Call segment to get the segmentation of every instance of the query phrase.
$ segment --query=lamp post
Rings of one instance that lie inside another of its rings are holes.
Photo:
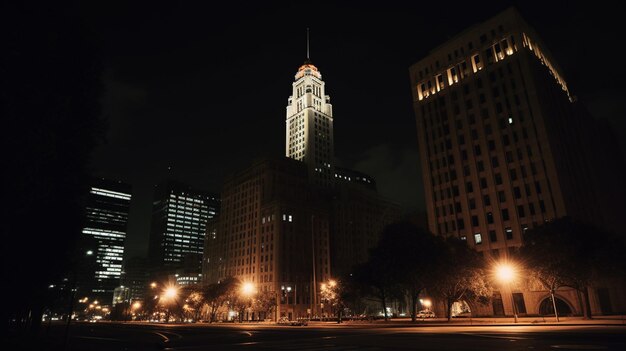
[[[499,264],[496,268],[496,274],[498,278],[501,282],[505,283],[511,292],[511,299],[514,317],[515,324],[518,320],[517,310],[510,282],[515,279],[516,272],[513,266],[509,264]]]
[[[254,284],[250,282],[245,282],[241,287],[241,295],[248,299],[248,304],[252,298],[252,297],[256,292],[256,288]]]
[[[170,306],[172,303],[176,304],[176,300],[178,296],[178,288],[175,286],[168,286],[163,292],[162,300],[166,301],[168,303],[167,310],[166,319],[166,323],[168,323],[170,318]]]

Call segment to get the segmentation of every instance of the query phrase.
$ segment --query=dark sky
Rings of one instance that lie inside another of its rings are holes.
[[[84,2],[79,13],[98,36],[103,54],[105,94],[102,99],[103,111],[109,126],[106,142],[98,148],[93,157],[93,169],[97,175],[126,181],[134,186],[126,256],[143,255],[147,249],[153,185],[169,176],[202,189],[219,192],[225,175],[248,166],[253,159],[265,155],[282,155],[284,151],[285,108],[294,76],[306,53],[306,27],[311,28],[311,59],[321,72],[334,108],[335,154],[338,165],[354,168],[374,176],[382,194],[400,203],[406,212],[424,208],[414,117],[412,110],[408,67],[426,55],[428,51],[469,26],[484,20],[513,4],[539,33],[563,69],[571,91],[587,104],[595,117],[607,119],[620,139],[626,138],[624,65],[610,56],[621,55],[616,47],[623,42],[623,21],[618,10],[597,2],[582,5],[572,2],[487,1],[455,3],[441,2],[345,2],[330,4],[314,1],[299,1],[290,6],[261,2],[232,2],[225,4],[205,1],[133,2]]]

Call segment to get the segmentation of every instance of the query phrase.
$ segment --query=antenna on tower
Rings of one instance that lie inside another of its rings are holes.
[[[309,29],[307,26],[307,59],[308,61],[310,56],[309,53]]]

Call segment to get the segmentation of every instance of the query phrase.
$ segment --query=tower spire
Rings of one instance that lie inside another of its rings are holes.
[[[307,26],[307,57],[306,55],[307,60],[310,60],[310,56],[309,43],[309,29]]]

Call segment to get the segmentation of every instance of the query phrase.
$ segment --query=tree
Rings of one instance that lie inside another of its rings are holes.
[[[272,291],[262,291],[257,294],[254,301],[254,309],[260,312],[264,312],[265,318],[272,315],[277,305],[276,298],[277,298],[276,294]]]
[[[188,293],[186,294],[185,303],[183,310],[186,316],[196,321],[200,319],[200,315],[202,308],[205,304],[204,297],[201,290],[196,286],[192,286],[188,288]]]
[[[622,240],[593,226],[566,217],[548,222],[543,225],[527,231],[524,237],[524,245],[520,250],[520,254],[523,259],[527,263],[532,276],[542,283],[551,293],[554,301],[554,291],[560,287],[570,287],[578,291],[582,311],[585,319],[592,319],[590,306],[588,288],[597,276],[610,274],[624,271],[622,255],[624,247]]]
[[[434,273],[439,265],[441,242],[441,238],[435,236],[427,231],[408,222],[400,222],[388,226],[384,229],[379,246],[389,246],[383,252],[388,252],[391,269],[389,273],[409,300],[411,308],[412,321],[416,321],[418,299],[421,292],[433,283]]]
[[[436,270],[436,277],[433,281],[432,288],[433,293],[443,299],[446,305],[446,315],[449,322],[451,318],[451,310],[453,303],[463,300],[472,301],[480,303],[487,303],[490,297],[493,293],[484,265],[485,263],[481,255],[474,250],[468,247],[466,243],[457,238],[450,237],[440,242],[440,248],[437,252],[441,255],[438,262],[438,266]]]
[[[440,255],[438,251],[441,247],[441,239],[424,230],[408,222],[400,222],[385,226],[377,246],[370,252],[370,260],[366,265],[362,280],[374,288],[375,294],[382,302],[386,313],[386,301],[392,293],[397,296],[398,290],[410,301],[412,322],[416,320],[418,299],[421,292],[431,284],[435,278],[434,274],[439,264]]]
[[[208,307],[209,315],[209,320],[211,323],[217,321],[217,314],[220,308],[229,303],[232,298],[236,298],[235,293],[241,283],[237,278],[229,277],[218,283],[209,285],[201,292]]]
[[[370,255],[368,261],[356,267],[354,275],[356,281],[363,287],[367,289],[367,293],[377,299],[381,304],[383,308],[383,314],[386,322],[388,320],[387,305],[388,300],[393,293],[398,288],[397,283],[391,273],[394,268],[393,262],[389,258],[393,256],[394,252],[387,252],[390,248],[384,245],[380,245],[370,250]]]

